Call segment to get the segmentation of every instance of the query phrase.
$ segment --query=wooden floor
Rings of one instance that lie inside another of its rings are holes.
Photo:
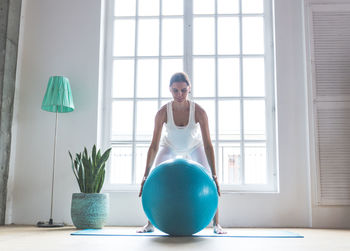
[[[69,234],[77,230],[72,226],[52,229],[38,228],[34,226],[24,226],[11,225],[0,227],[0,251],[32,251],[30,250],[50,251],[62,250],[67,251],[86,251],[90,250],[117,251],[122,250],[153,251],[176,250],[182,251],[189,250],[193,251],[196,250],[204,251],[215,250],[225,250],[236,251],[243,250],[276,251],[344,251],[350,251],[350,230],[293,228],[283,229],[298,233],[304,236],[304,238],[289,239],[289,238],[280,239],[276,238],[225,238],[191,237],[141,237],[119,236],[72,236]]]

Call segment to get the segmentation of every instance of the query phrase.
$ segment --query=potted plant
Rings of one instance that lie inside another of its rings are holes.
[[[102,155],[100,150],[96,151],[96,147],[94,144],[91,155],[90,157],[87,150],[84,146],[84,152],[76,154],[74,160],[69,150],[69,153],[72,163],[73,172],[77,180],[81,193],[73,193],[71,205],[71,217],[74,225],[79,229],[85,229],[89,228],[98,229],[103,227],[108,216],[109,210],[109,194],[104,193],[100,193],[102,187],[104,182],[105,174],[105,164],[109,157],[111,148],[105,151]]]

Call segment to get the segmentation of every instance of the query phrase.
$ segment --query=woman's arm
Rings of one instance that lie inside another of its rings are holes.
[[[211,171],[213,178],[217,186],[219,196],[220,194],[221,196],[219,186],[217,179],[215,164],[215,157],[214,150],[210,137],[209,127],[208,122],[208,118],[206,113],[204,109],[198,105],[196,103],[195,111],[195,115],[196,123],[197,121],[200,125],[202,136],[203,143],[206,155]]]
[[[158,111],[155,117],[155,124],[154,128],[152,141],[151,143],[148,151],[146,165],[144,174],[143,179],[141,185],[141,189],[139,195],[140,196],[141,196],[143,187],[143,185],[148,176],[158,151],[160,139],[162,131],[163,123],[166,123],[166,117],[167,119],[166,112],[166,105],[165,105]]]
[[[163,106],[157,113],[155,117],[155,124],[154,128],[152,141],[149,148],[147,156],[146,167],[144,176],[147,177],[149,173],[150,169],[153,164],[156,155],[158,151],[160,139],[162,131],[163,123],[167,122],[166,121],[166,106]]]
[[[199,122],[201,130],[203,143],[207,159],[211,169],[212,175],[216,175],[215,164],[215,158],[213,146],[210,137],[209,127],[208,122],[208,118],[206,113],[205,110],[198,105],[196,104],[195,112],[196,122]]]

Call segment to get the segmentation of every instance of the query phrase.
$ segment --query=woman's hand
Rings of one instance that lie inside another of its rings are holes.
[[[221,194],[219,186],[218,180],[216,175],[213,175],[213,179],[216,185],[219,197],[220,195],[221,197]]]
[[[144,184],[147,178],[147,177],[144,176],[141,183],[141,189],[140,187],[139,197],[141,197],[143,189]]]

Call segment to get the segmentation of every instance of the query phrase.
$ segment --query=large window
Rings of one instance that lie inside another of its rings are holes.
[[[272,16],[271,0],[110,0],[107,7],[105,66],[104,131],[103,137],[106,143],[113,147],[106,186],[110,188],[135,189],[141,180],[144,172],[148,148],[152,137],[155,114],[160,107],[172,99],[168,87],[171,75],[178,71],[185,71],[191,77],[193,100],[203,107],[208,114],[211,137],[215,149],[217,173],[223,190],[232,191],[275,191],[277,187],[275,152],[275,127]]]

